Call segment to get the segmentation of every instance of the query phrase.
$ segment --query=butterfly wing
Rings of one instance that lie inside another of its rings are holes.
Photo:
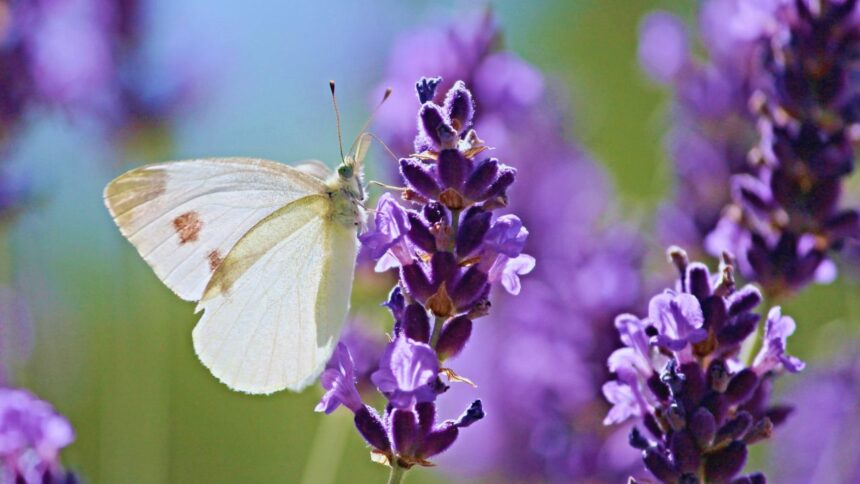
[[[265,160],[238,158],[194,160],[147,165],[125,173],[110,183],[104,190],[105,203],[123,235],[131,242],[164,283],[183,299],[195,301],[200,299],[211,276],[238,240],[262,219],[293,201],[311,194],[322,194],[326,187],[319,179],[282,164]]]
[[[297,391],[312,383],[322,371],[332,352],[348,309],[357,249],[356,230],[333,221],[331,217],[332,202],[326,195],[314,195],[297,200],[268,216],[239,241],[213,276],[198,306],[204,313],[193,332],[194,347],[200,359],[218,379],[233,389],[250,393],[268,394],[285,388]]]

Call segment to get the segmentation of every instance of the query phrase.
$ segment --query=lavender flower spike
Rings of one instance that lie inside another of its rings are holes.
[[[385,303],[394,318],[393,335],[369,380],[388,401],[383,416],[364,404],[355,386],[353,364],[346,347],[341,344],[321,382],[327,392],[316,409],[329,412],[342,403],[355,413],[355,425],[372,449],[372,460],[391,466],[391,482],[399,482],[404,472],[414,466],[433,466],[427,459],[447,450],[459,436],[460,429],[472,426],[485,416],[481,400],[474,400],[460,419],[437,422],[437,397],[449,389],[442,376],[450,381],[464,381],[450,368],[443,368],[441,362],[457,357],[465,349],[472,334],[473,320],[488,314],[493,283],[500,282],[512,293],[520,292],[519,276],[534,268],[534,259],[522,252],[529,234],[515,214],[494,218],[494,210],[507,206],[507,190],[515,179],[516,171],[485,155],[487,147],[471,127],[475,107],[471,93],[463,82],[454,83],[442,106],[433,102],[440,79],[422,79],[415,85],[419,100],[416,151],[399,161],[403,187],[401,203],[388,193],[379,199],[373,227],[359,237],[368,255],[377,261],[376,271],[397,270],[400,278]]]
[[[625,347],[615,351],[608,361],[615,378],[604,385],[604,394],[613,406],[603,423],[614,424],[635,416],[647,431],[647,436],[634,426],[629,439],[630,445],[641,451],[644,465],[660,482],[675,483],[724,482],[763,482],[760,474],[738,477],[746,462],[747,446],[771,436],[774,426],[782,423],[788,413],[785,407],[768,405],[771,381],[783,369],[793,372],[803,369],[803,362],[785,354],[785,340],[794,330],[794,320],[782,316],[778,306],[770,310],[766,326],[766,343],[753,366],[748,368],[737,356],[742,342],[753,334],[760,317],[752,311],[762,302],[759,292],[751,286],[736,289],[731,257],[724,257],[720,273],[712,277],[705,265],[688,262],[685,252],[674,246],[668,253],[681,274],[676,288],[653,298],[649,307],[649,317],[637,324],[630,315],[622,315],[616,324]],[[645,350],[639,331],[642,326],[650,339],[651,350]]]

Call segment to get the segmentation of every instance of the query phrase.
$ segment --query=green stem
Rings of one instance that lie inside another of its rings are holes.
[[[347,417],[348,412],[341,411],[324,416],[319,423],[314,436],[301,480],[301,484],[330,484],[336,482],[339,465],[342,461],[342,455],[346,446],[348,429],[350,423]]]
[[[743,354],[742,361],[744,361],[746,367],[751,367],[754,359],[758,353],[763,343],[763,337],[765,322],[764,320],[757,327],[755,333],[754,331],[753,339],[743,345],[742,350]]]
[[[434,320],[434,324],[430,342],[431,347],[435,348],[440,336],[442,324],[443,322],[441,318],[436,317]]]
[[[398,465],[397,465],[396,458],[392,461],[390,476],[389,474],[388,484],[400,484],[403,480],[405,476],[406,469]]]
[[[461,210],[451,210],[452,221],[451,228],[453,237],[451,238],[450,245],[450,249],[453,253],[456,247],[456,238],[459,226],[459,219]]]

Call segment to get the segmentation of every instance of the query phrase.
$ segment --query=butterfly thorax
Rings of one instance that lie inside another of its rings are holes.
[[[364,190],[361,184],[361,177],[350,168],[344,169],[347,165],[343,164],[326,182],[327,194],[332,201],[332,218],[337,222],[348,227],[363,227],[366,219],[366,214],[362,204],[364,200]]]

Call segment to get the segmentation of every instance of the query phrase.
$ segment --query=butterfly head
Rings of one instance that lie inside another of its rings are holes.
[[[337,178],[336,182],[341,191],[345,192],[350,198],[358,202],[363,202],[365,198],[365,191],[363,185],[362,168],[362,164],[354,159],[350,156],[346,156],[342,164],[337,169]]]

